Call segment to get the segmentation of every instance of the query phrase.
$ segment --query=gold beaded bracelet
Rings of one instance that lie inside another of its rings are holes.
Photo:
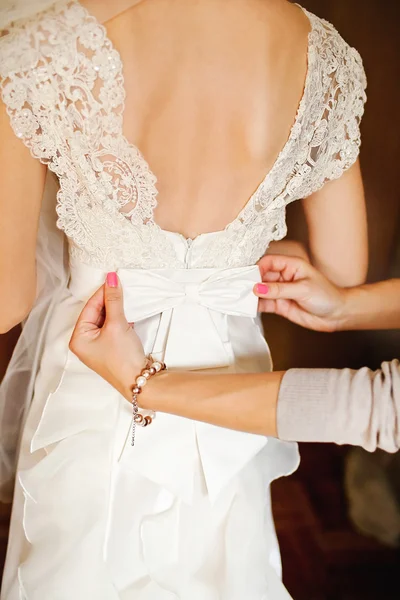
[[[153,411],[153,416],[147,415],[145,416],[139,413],[138,398],[139,394],[142,392],[142,388],[146,385],[148,380],[153,376],[166,369],[166,365],[162,362],[149,360],[147,366],[141,371],[140,375],[136,378],[134,386],[132,389],[132,405],[133,409],[132,432],[132,437],[131,444],[133,447],[135,443],[136,425],[143,427],[150,425],[155,417],[155,413]]]

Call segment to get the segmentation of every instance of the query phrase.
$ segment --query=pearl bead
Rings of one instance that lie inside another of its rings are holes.
[[[142,376],[137,377],[136,381],[136,385],[139,387],[144,387],[146,385],[147,381],[147,380],[144,376],[140,375]]]
[[[136,385],[133,389],[132,391],[133,395],[135,395],[140,394],[142,390],[141,389],[140,387]]]
[[[145,418],[144,416],[144,421],[145,425],[144,426],[150,425],[152,422],[152,418],[150,416],[146,416]]]
[[[136,424],[141,425],[143,423],[144,419],[143,415],[139,413],[134,416],[134,420]]]
[[[150,378],[151,374],[151,370],[152,369],[148,370],[147,369],[143,371],[141,375],[147,379],[148,380]]]
[[[154,367],[150,367],[149,372],[150,375],[155,375],[157,371],[156,370]]]
[[[155,361],[152,366],[155,370],[157,372],[161,371],[162,370],[162,366],[160,362],[156,361]]]

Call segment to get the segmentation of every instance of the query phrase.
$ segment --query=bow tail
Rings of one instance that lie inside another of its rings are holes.
[[[180,305],[171,310],[166,311],[162,314],[152,353],[157,358],[163,358],[169,368],[178,368],[182,370],[191,370],[225,368],[233,364],[234,358],[227,330],[227,315],[212,311],[201,305],[187,302]]]
[[[203,423],[196,423],[196,432],[199,451],[209,497],[211,502],[215,502],[224,488],[231,482],[253,458],[261,452],[268,442],[266,437],[227,429]],[[261,323],[258,319],[247,319],[244,324],[242,317],[224,314],[226,330],[230,334],[224,337],[224,332],[216,325],[220,332],[220,339],[232,358],[231,370],[235,372],[267,372],[272,370],[272,363],[268,346],[263,334]],[[218,317],[218,313],[212,312],[212,317]]]
[[[230,339],[233,353],[235,358],[234,371],[247,373],[256,372],[269,372],[273,370],[272,360],[270,350],[263,333],[263,329],[260,317],[248,319],[244,323],[242,317],[232,316],[228,316]]]
[[[196,423],[197,442],[202,465],[209,498],[212,503],[216,501],[223,490],[266,445],[268,441],[266,437],[231,430],[203,423]]]

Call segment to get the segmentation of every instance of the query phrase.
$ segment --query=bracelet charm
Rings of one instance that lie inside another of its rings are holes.
[[[159,361],[152,361],[144,368],[136,379],[132,391],[132,406],[133,410],[132,425],[132,432],[131,445],[134,446],[135,442],[136,426],[146,427],[146,426],[150,425],[155,417],[155,412],[151,415],[144,415],[139,412],[138,399],[139,394],[142,392],[142,389],[147,383],[150,378],[160,372],[166,369],[166,365]]]

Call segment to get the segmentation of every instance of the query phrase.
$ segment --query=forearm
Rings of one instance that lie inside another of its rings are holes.
[[[164,372],[155,377],[144,389],[140,397],[141,408],[173,414],[227,428],[262,435],[276,437],[286,441],[321,442],[360,446],[370,451],[380,448],[392,453],[400,449],[400,434],[396,425],[400,418],[400,370],[398,361],[382,364],[382,369],[374,372],[366,368],[356,371],[348,369],[292,369],[285,373],[227,374]],[[125,385],[127,400],[131,399],[130,385]]]
[[[340,320],[339,329],[344,330],[361,329],[359,330],[374,329],[393,329],[400,328],[400,279],[394,279],[372,284],[366,285],[346,290],[345,295],[345,301],[343,307],[343,318]]]
[[[284,373],[226,374],[213,374],[197,372],[181,372],[167,371],[156,376],[144,389],[140,399],[142,408],[174,414],[191,419],[210,423],[222,427],[264,435],[277,437],[276,419],[276,410],[280,385]],[[131,400],[130,386],[125,386],[127,399]]]
[[[165,372],[156,377],[145,389],[141,402],[144,408],[165,412],[227,428],[273,437],[288,441],[321,442],[355,445],[373,451],[380,448],[392,453],[400,449],[400,434],[397,427],[400,416],[400,370],[398,361],[382,364],[382,369],[374,372],[367,368],[356,371],[349,369],[292,369],[285,373],[280,372],[259,374],[221,374]]]
[[[383,364],[381,369],[375,371],[365,368],[356,371],[349,369],[293,369],[288,371],[283,378],[280,390],[277,412],[277,424],[278,436],[282,439],[290,441],[323,442],[360,446],[370,451],[380,448],[388,452],[397,452],[400,448],[400,431],[398,425],[400,418],[400,365],[398,361]]]
[[[289,240],[285,239],[279,241],[271,242],[271,243],[268,249],[267,254],[274,255],[287,256],[301,258],[307,262],[310,262],[310,258],[307,250],[305,246],[302,242],[295,240]]]

